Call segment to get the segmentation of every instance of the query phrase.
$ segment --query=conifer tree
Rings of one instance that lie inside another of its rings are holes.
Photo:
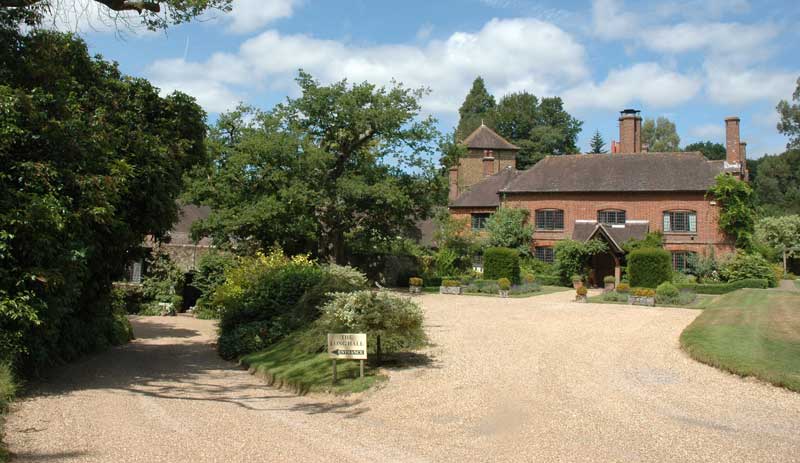
[[[598,129],[590,140],[590,149],[591,147],[590,153],[597,154],[605,153],[605,143]]]
[[[493,114],[496,104],[494,97],[487,91],[484,81],[479,75],[474,81],[471,89],[459,110],[460,118],[456,136],[459,141],[464,139],[473,131],[480,126],[482,122],[491,127],[493,124]]]

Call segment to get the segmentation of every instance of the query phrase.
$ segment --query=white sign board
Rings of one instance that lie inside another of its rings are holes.
[[[337,359],[367,359],[367,339],[366,334],[333,334],[329,333],[327,336],[328,346],[328,351],[330,358]]]

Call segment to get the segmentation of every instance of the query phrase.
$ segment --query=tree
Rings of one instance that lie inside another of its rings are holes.
[[[230,11],[232,0],[90,0],[107,9],[109,18],[115,21],[122,19],[119,15],[120,12],[135,12],[139,14],[141,22],[150,30],[164,29],[171,25],[187,22],[209,10],[216,9],[222,11]],[[76,0],[0,0],[0,8],[27,8],[40,13],[45,10],[52,11],[63,11],[89,8]]]
[[[753,182],[757,203],[766,215],[776,215],[800,214],[800,150],[790,150],[780,155],[770,155],[762,157],[757,164],[757,173]]]
[[[690,144],[684,147],[683,151],[688,152],[701,152],[708,160],[726,160],[726,150],[725,146],[719,143],[715,143],[710,141],[703,141]]]
[[[800,149],[800,76],[797,80],[797,86],[792,96],[792,104],[784,100],[780,101],[776,107],[781,119],[777,125],[777,130],[788,137],[787,149]]]
[[[748,183],[737,178],[723,173],[716,176],[715,185],[708,190],[708,195],[716,200],[720,208],[719,221],[719,228],[728,235],[734,238],[736,247],[745,250],[750,250],[752,246],[752,240],[754,229],[755,219],[753,190]]]
[[[460,120],[456,132],[457,141],[463,141],[466,137],[483,123],[492,127],[493,123],[494,110],[496,103],[494,98],[485,87],[485,83],[482,77],[478,76],[473,82],[472,86],[463,103],[459,109]]]
[[[486,227],[488,233],[487,245],[493,247],[512,248],[517,250],[521,255],[529,255],[533,231],[532,224],[526,223],[530,212],[526,209],[501,207],[487,220]]]
[[[31,12],[0,8],[0,192],[0,355],[28,373],[123,340],[125,319],[111,310],[111,279],[120,276],[129,257],[139,249],[146,235],[162,238],[177,218],[177,197],[182,188],[181,176],[194,165],[205,162],[205,114],[192,98],[179,92],[164,97],[146,80],[123,75],[114,63],[90,57],[86,44],[72,35],[38,30],[22,33],[18,24]]]
[[[800,256],[800,215],[789,215],[787,216],[762,218],[756,225],[756,239],[766,244],[782,255],[783,267],[785,273],[787,270],[787,258],[791,257]]]
[[[677,133],[676,127],[674,123],[664,117],[659,117],[655,120],[648,118],[644,120],[642,127],[642,143],[647,144],[650,152],[670,152],[679,151],[680,138]]]
[[[605,153],[605,143],[598,129],[595,133],[590,141],[590,153],[597,154]]]
[[[193,173],[187,198],[193,202],[211,206],[212,214],[198,225],[197,233],[211,236],[218,245],[248,252],[267,248],[277,243],[290,254],[310,252],[324,259],[344,265],[352,253],[374,253],[375,249],[415,229],[415,222],[427,217],[442,185],[441,177],[430,160],[436,149],[437,134],[433,119],[416,120],[420,110],[419,100],[426,90],[410,90],[395,82],[387,89],[369,83],[349,84],[345,79],[324,87],[302,70],[297,80],[303,94],[266,112],[243,107],[221,119],[231,130],[217,126],[211,132],[212,164]]]

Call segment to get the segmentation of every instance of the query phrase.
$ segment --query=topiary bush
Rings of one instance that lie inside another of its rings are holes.
[[[617,291],[615,292],[627,294],[630,290],[630,286],[628,283],[622,282],[620,284],[616,286],[615,290]]]
[[[413,278],[409,278],[409,286],[415,287],[419,287],[423,286],[423,279],[418,277],[411,277]]]
[[[605,277],[604,278],[603,280],[605,284],[611,284],[615,283],[616,279],[613,275],[609,275]]]
[[[580,286],[582,287],[577,288],[576,292],[578,296],[586,296],[588,293],[588,289],[584,286]]]
[[[680,295],[680,291],[675,285],[670,282],[664,282],[659,285],[656,289],[656,302],[660,304],[672,304],[677,303]]]
[[[496,280],[500,278],[506,278],[515,283],[520,283],[520,263],[518,251],[510,248],[490,248],[485,251],[483,256],[484,272],[484,278],[490,280]]]
[[[505,291],[506,291],[510,290],[511,286],[511,281],[507,278],[501,278],[496,281],[500,290]]]
[[[644,248],[635,250],[628,255],[628,272],[631,285],[637,287],[655,288],[662,283],[666,281],[670,281],[672,276],[672,269],[670,253],[660,248]]]

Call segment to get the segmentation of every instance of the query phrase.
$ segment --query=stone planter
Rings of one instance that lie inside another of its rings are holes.
[[[615,288],[615,284],[613,283],[605,283],[604,290],[604,292],[609,292],[614,290]]]
[[[583,287],[583,282],[581,281],[574,281],[572,282],[574,289],[577,289]]]
[[[575,302],[584,303],[588,303],[587,296],[576,295]]]
[[[451,287],[447,286],[440,286],[440,294],[449,294],[460,295],[462,292],[462,288],[459,286],[455,286]]]
[[[628,303],[633,305],[654,306],[655,304],[655,297],[650,297],[636,296],[628,295]]]
[[[501,298],[505,298],[509,297],[509,291],[507,290],[499,290],[499,294]]]
[[[409,288],[409,292],[413,294],[417,294],[421,293],[421,287],[419,286],[410,286]]]

